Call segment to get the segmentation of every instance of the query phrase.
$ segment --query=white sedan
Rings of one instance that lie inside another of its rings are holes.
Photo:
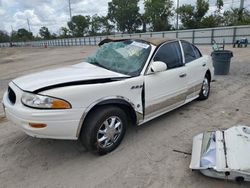
[[[3,103],[7,118],[29,135],[41,138],[68,139],[80,139],[86,148],[99,154],[103,154],[113,151],[123,139],[127,125],[140,125],[154,118],[179,107],[195,99],[203,100],[209,98],[210,83],[213,78],[214,70],[210,56],[202,56],[198,48],[188,42],[182,40],[150,39],[146,40],[138,39],[106,39],[100,42],[99,47],[95,53],[87,58],[85,62],[71,66],[37,73],[17,78],[10,82],[8,89],[3,96]]]

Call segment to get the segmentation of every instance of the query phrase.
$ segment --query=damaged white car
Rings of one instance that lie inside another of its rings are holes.
[[[147,40],[137,39],[120,39],[116,40],[106,39],[99,44],[99,47],[95,54],[87,58],[85,62],[71,66],[37,73],[15,79],[9,83],[8,91],[4,94],[3,102],[7,118],[13,122],[29,135],[41,138],[68,139],[80,139],[89,150],[103,154],[114,150],[120,143],[125,133],[126,128],[129,124],[136,125],[140,125],[154,118],[183,105],[195,99],[208,99],[210,90],[210,82],[213,78],[214,69],[211,60],[210,56],[202,56],[198,48],[188,42],[180,40],[152,39]]]
[[[245,181],[250,181],[250,131],[250,127],[240,125],[224,130],[213,131],[202,133],[194,137],[193,140],[192,157],[191,161],[190,168],[194,170],[200,170],[204,175],[216,178],[224,179],[233,180],[240,182]]]

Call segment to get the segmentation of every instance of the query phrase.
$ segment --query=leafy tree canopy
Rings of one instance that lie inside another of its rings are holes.
[[[71,21],[68,22],[68,26],[73,36],[77,37],[81,37],[85,35],[87,32],[88,34],[88,30],[90,22],[90,16],[87,16],[77,15],[72,17]]]
[[[250,11],[249,11],[245,9],[241,10],[237,8],[229,10],[228,10],[224,12],[223,17],[224,15],[224,24],[228,26],[239,25],[246,25],[250,24]]]
[[[70,30],[66,27],[61,27],[59,31],[60,35],[59,34],[60,38],[68,38],[70,35]]]
[[[50,39],[52,36],[50,32],[47,27],[44,26],[40,28],[39,32],[40,36],[44,39]]]
[[[33,39],[34,37],[33,38],[33,33],[28,31],[29,30],[23,29],[25,28],[21,28],[16,31],[14,31],[11,33],[11,37],[12,41],[28,41]]]
[[[204,0],[197,0],[196,2],[196,6],[188,5],[183,5],[177,9],[178,14],[179,13],[181,21],[184,27],[188,29],[197,28],[201,27],[200,23],[203,18],[208,11],[209,9],[209,5],[208,1]]]
[[[136,31],[139,26],[140,25],[141,25],[139,10],[138,4],[139,0],[112,0],[112,1],[108,3],[108,17],[110,20],[112,22],[117,24],[117,29],[123,32],[127,31],[127,32],[131,33]]]
[[[90,23],[90,30],[89,34],[92,35],[93,35],[110,34],[112,30],[114,27],[115,26],[111,25],[107,17],[105,16],[99,16],[96,14],[92,16]]]
[[[152,30],[155,31],[161,31],[168,30],[171,28],[170,19],[173,15],[173,1],[171,0],[146,0],[144,1],[145,9],[145,16],[152,26]]]
[[[9,42],[10,40],[10,38],[7,32],[5,31],[0,30],[0,42]]]

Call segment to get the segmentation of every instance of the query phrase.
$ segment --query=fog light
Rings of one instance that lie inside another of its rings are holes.
[[[33,128],[43,128],[47,127],[47,125],[42,123],[29,123],[29,126]]]

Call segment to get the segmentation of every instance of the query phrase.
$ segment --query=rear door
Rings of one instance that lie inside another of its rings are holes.
[[[181,41],[183,51],[184,55],[184,59],[185,65],[187,69],[187,76],[188,84],[187,82],[188,91],[187,100],[197,96],[199,94],[202,84],[205,75],[206,69],[206,62],[204,58],[202,56],[199,50],[193,45],[192,44],[185,41]]]
[[[161,114],[184,103],[186,98],[187,86],[187,70],[183,63],[181,50],[179,42],[175,40],[175,42],[166,43],[159,47],[152,61],[161,61],[165,63],[168,67],[166,71],[154,73],[149,74],[145,76],[145,119],[149,119]]]

